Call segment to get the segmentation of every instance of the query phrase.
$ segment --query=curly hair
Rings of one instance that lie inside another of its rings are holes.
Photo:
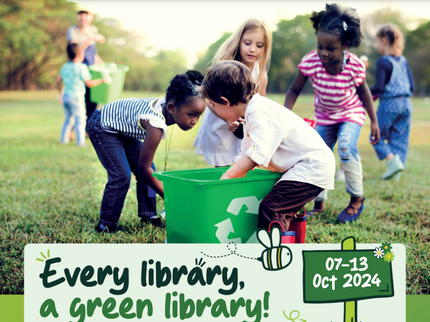
[[[185,73],[176,75],[171,81],[169,86],[166,91],[166,103],[171,102],[179,108],[184,104],[189,102],[193,99],[198,97],[203,98],[203,94],[200,87],[204,77],[199,71],[195,70],[190,70]]]
[[[326,4],[326,9],[319,12],[313,12],[310,18],[311,21],[316,34],[319,32],[323,32],[338,35],[342,45],[348,42],[350,47],[359,47],[363,36],[360,29],[360,19],[357,14],[355,9],[351,8],[343,8],[336,4]]]

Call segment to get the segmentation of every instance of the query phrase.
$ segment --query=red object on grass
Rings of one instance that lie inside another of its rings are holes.
[[[270,234],[272,224],[277,224],[280,226],[281,232],[281,244],[291,244],[296,242],[295,239],[295,232],[293,231],[284,231],[283,228],[279,222],[275,221],[274,221],[272,222],[271,222],[268,229],[268,230]]]
[[[291,221],[289,231],[294,231],[295,233],[295,237],[296,243],[305,243],[306,233],[306,210],[304,206],[303,208],[304,212],[302,216],[302,214],[296,214],[297,218]]]

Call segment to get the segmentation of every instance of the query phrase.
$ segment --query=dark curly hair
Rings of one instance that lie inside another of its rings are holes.
[[[176,106],[179,108],[184,104],[197,97],[204,97],[200,87],[204,77],[199,71],[194,70],[190,70],[185,73],[176,75],[171,81],[169,86],[166,91],[166,103],[172,102]]]
[[[360,30],[360,19],[357,14],[355,9],[351,8],[343,8],[336,4],[326,4],[326,9],[319,12],[313,12],[310,18],[311,21],[316,34],[321,31],[339,36],[339,39],[343,45],[348,42],[350,43],[350,47],[358,47],[360,44],[363,36]]]

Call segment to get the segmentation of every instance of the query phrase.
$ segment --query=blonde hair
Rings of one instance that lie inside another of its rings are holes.
[[[258,62],[260,72],[259,79],[255,81],[258,85],[263,77],[264,73],[267,73],[270,65],[270,60],[272,48],[272,34],[269,28],[265,22],[260,19],[256,18],[250,18],[243,23],[220,47],[216,53],[212,61],[212,67],[219,62],[227,60],[232,60],[241,61],[240,53],[239,48],[241,39],[244,33],[249,30],[261,29],[263,31],[264,35],[265,42],[264,47],[264,52],[260,60]]]
[[[404,47],[404,38],[403,34],[397,26],[393,24],[389,23],[390,24],[386,24],[379,28],[378,33],[377,31],[376,37],[382,39],[382,38],[386,38],[388,42],[388,44],[393,51],[394,56],[399,56],[402,54]]]

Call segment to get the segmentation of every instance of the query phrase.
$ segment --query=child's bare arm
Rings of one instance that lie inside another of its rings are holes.
[[[299,71],[296,76],[293,82],[286,95],[284,106],[291,110],[292,109],[306,82],[309,76],[305,76]]]
[[[363,102],[364,107],[366,111],[369,116],[371,123],[371,144],[374,145],[379,142],[380,138],[380,133],[377,118],[374,107],[371,93],[365,81],[357,88],[357,92],[361,101]]]
[[[247,174],[247,172],[251,170],[258,165],[250,158],[246,155],[244,155],[241,159],[228,170],[225,172],[221,178],[221,180],[226,179],[236,178],[243,177]]]
[[[60,93],[62,92],[62,79],[61,75],[58,75],[56,81],[57,88]]]
[[[98,85],[104,82],[105,83],[109,82],[108,81],[108,79],[106,77],[102,79],[97,79],[95,80],[89,79],[85,81],[84,82],[86,86],[86,87],[90,88]]]
[[[163,133],[162,129],[153,127],[148,121],[140,120],[141,124],[146,130],[146,136],[142,146],[141,151],[139,157],[139,171],[143,176],[146,183],[150,185],[152,189],[164,199],[164,191],[162,182],[156,178],[152,176],[153,170],[151,166],[153,162],[154,156],[158,146],[162,138]]]
[[[57,77],[56,82],[57,88],[59,92],[58,100],[60,103],[61,105],[63,102],[62,98],[63,94],[63,84],[61,75],[59,74]]]

